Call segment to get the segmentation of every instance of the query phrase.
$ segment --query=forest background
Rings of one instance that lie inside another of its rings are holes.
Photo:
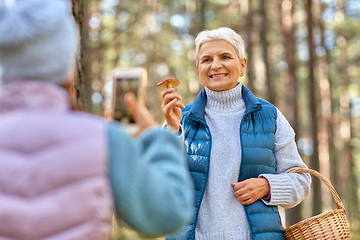
[[[300,154],[305,162],[310,168],[318,171],[328,178],[339,194],[346,208],[352,239],[360,239],[360,79],[360,0],[194,0],[73,0],[73,13],[78,24],[80,36],[76,66],[75,82],[77,102],[82,110],[102,116],[104,109],[110,108],[112,91],[111,72],[115,67],[126,67],[135,66],[144,67],[148,73],[147,98],[146,104],[159,123],[164,121],[160,107],[162,101],[161,92],[155,85],[166,78],[174,77],[182,81],[177,90],[184,104],[191,102],[204,87],[198,80],[195,63],[194,39],[199,31],[227,26],[235,30],[244,39],[248,64],[246,75],[242,82],[259,97],[267,100],[276,105],[284,114],[296,132],[296,140]],[[336,208],[329,191],[318,179],[313,178],[312,193],[297,207],[287,210],[280,209],[284,225],[289,226],[301,220],[332,209]],[[114,224],[113,239],[143,239],[142,237],[124,227]]]

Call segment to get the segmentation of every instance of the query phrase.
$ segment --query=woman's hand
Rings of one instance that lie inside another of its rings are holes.
[[[270,190],[270,187],[268,182],[266,178],[261,177],[259,178],[252,178],[236,183],[231,183],[231,185],[234,189],[234,194],[239,201],[244,205],[249,205],[258,200],[268,195]]]
[[[129,92],[125,94],[124,99],[125,104],[127,108],[131,110],[135,122],[139,128],[138,132],[135,135],[135,137],[140,135],[144,130],[154,127],[157,127],[158,125],[153,117],[146,107],[137,103],[135,94],[131,93],[133,92]]]
[[[182,115],[182,113],[181,109],[183,109],[186,107],[181,103],[178,101],[182,99],[181,98],[178,94],[174,89],[175,88],[169,88],[162,92],[162,96],[163,100],[161,108],[168,126],[169,127],[173,128],[173,130],[178,131],[180,127],[180,123]]]

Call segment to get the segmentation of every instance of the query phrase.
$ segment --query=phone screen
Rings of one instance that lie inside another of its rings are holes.
[[[126,108],[124,101],[124,95],[128,92],[132,92],[137,96],[139,80],[138,78],[116,78],[116,91],[114,111],[114,119],[122,123],[135,123],[131,111]]]

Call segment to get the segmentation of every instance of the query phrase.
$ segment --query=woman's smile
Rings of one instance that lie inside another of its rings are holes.
[[[215,79],[218,78],[226,77],[228,74],[224,74],[226,73],[222,74],[217,74],[209,75],[211,76],[209,77],[214,79],[215,77]]]

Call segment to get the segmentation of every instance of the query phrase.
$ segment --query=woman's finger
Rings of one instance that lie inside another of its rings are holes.
[[[163,99],[163,105],[166,105],[174,99],[181,100],[181,96],[180,96],[175,92],[167,94],[166,94]]]
[[[136,105],[136,97],[134,93],[130,92],[129,92],[125,94],[124,99],[124,100],[126,107],[133,111]]]
[[[166,90],[162,92],[162,97],[164,100],[164,97],[168,94],[173,93],[171,92],[175,92],[174,88],[170,88],[166,89]]]
[[[145,106],[137,104],[136,97],[133,93],[129,92],[125,94],[124,99],[126,107],[131,110],[135,121],[138,126],[139,126],[140,130],[145,130],[145,129],[157,126],[157,124],[154,118]]]
[[[249,205],[253,203],[254,202],[251,198],[245,199],[240,199],[238,198],[239,201],[244,205]]]
[[[185,107],[183,103],[182,105],[182,103],[177,100],[179,99],[173,99],[173,100],[169,102],[166,106],[167,108],[171,109],[175,108],[179,108],[184,109]]]
[[[185,105],[180,102],[178,102],[175,104],[175,108],[176,107],[183,109],[185,108]]]
[[[174,108],[178,102],[178,99],[174,98],[176,99],[171,100],[168,104],[164,105],[162,109],[163,109],[164,116],[165,115],[169,115],[170,113]]]

